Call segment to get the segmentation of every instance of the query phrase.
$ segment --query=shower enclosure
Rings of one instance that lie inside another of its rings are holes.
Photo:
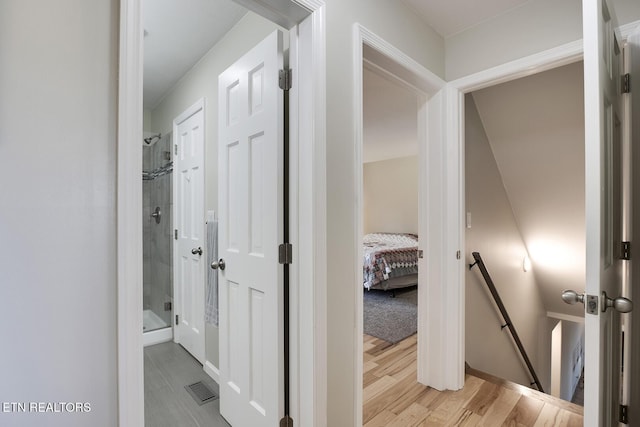
[[[149,345],[172,340],[173,284],[173,264],[172,214],[173,206],[172,183],[172,172],[173,166],[171,148],[171,134],[165,135],[156,134],[143,139],[143,162],[142,169],[143,191],[143,340],[145,345]]]

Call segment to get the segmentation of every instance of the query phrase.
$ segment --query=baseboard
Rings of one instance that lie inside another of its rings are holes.
[[[147,332],[143,332],[143,346],[147,346],[167,342],[172,340],[173,336],[173,331],[172,327],[169,327],[161,329]]]
[[[204,371],[217,383],[219,384],[219,378],[220,376],[218,368],[213,365],[210,361],[206,361],[203,367]]]

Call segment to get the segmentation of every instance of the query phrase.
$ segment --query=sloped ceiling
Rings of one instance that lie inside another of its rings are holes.
[[[363,73],[363,162],[365,163],[409,156],[418,154],[417,133],[417,109],[418,105],[417,96],[415,92],[396,82],[391,78],[380,74],[365,66]]]
[[[570,306],[562,302],[560,295],[564,289],[584,290],[585,276],[584,124],[583,63],[580,62],[475,92],[473,96],[492,149],[519,228],[529,252],[535,276],[542,292],[543,300],[548,311],[583,316],[583,306]]]
[[[143,0],[143,25],[145,32],[144,42],[143,91],[144,108],[154,108],[161,100],[163,96],[207,52],[247,13],[246,9],[231,0]]]

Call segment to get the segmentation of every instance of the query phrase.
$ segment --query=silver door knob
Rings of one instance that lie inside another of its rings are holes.
[[[201,247],[197,247],[199,248],[193,248],[191,251],[192,254],[196,255],[196,254],[201,256],[203,253],[203,251]]]
[[[158,224],[160,223],[162,214],[160,208],[158,207],[157,206],[152,214],[151,212],[151,217],[155,219],[156,223]]]
[[[224,270],[225,270],[226,265],[224,260],[222,259],[217,260],[219,261],[213,261],[211,265],[211,268],[215,270],[217,269]]]
[[[562,298],[565,303],[573,305],[574,304],[579,303],[577,302],[584,304],[584,298],[585,298],[584,294],[579,294],[575,291],[571,290],[565,290],[562,294]]]
[[[631,300],[623,297],[618,297],[614,299],[609,298],[605,291],[602,294],[603,303],[602,310],[604,312],[611,307],[618,311],[618,312],[625,313],[631,312],[633,308],[633,304]]]

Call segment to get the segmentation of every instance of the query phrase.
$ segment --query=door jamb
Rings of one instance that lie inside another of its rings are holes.
[[[292,286],[300,289],[290,303],[301,308],[291,316],[291,325],[298,337],[292,344],[292,416],[313,426],[326,426],[327,411],[326,312],[326,101],[325,1],[321,0],[289,0],[288,4],[308,9],[311,14],[297,26],[296,38],[299,44],[298,68],[307,72],[296,77],[301,89],[292,92],[297,108],[290,114],[297,130],[291,141],[296,151],[292,153],[291,180],[298,185],[292,192],[298,198],[292,199],[292,242],[297,243],[292,266]],[[118,425],[144,425],[144,378],[142,328],[142,190],[140,171],[142,160],[142,147],[139,141],[142,135],[142,73],[143,65],[142,9],[141,0],[120,0],[118,116],[117,145],[117,297]],[[283,4],[277,0],[252,0],[258,9],[260,3],[273,6],[278,11]]]

